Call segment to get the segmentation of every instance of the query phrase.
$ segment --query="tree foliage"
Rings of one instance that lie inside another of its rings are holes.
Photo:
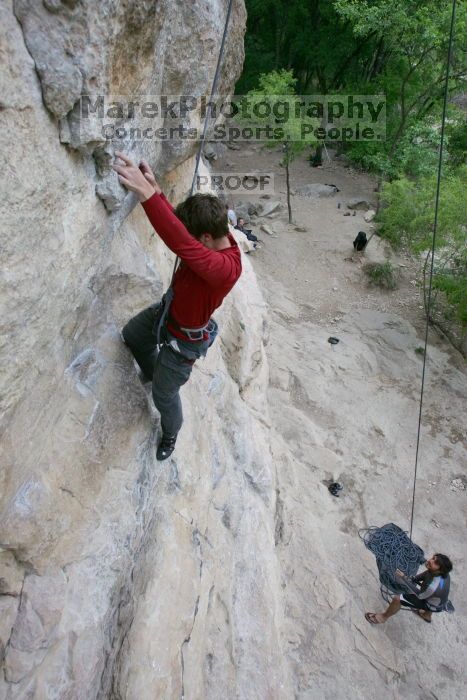
[[[382,195],[383,206],[378,215],[381,226],[380,233],[391,241],[396,248],[406,246],[423,259],[422,271],[425,307],[431,321],[440,326],[450,337],[458,348],[464,353],[467,334],[467,229],[465,219],[465,185],[467,178],[467,165],[447,174],[441,181],[435,255],[433,263],[433,291],[431,309],[427,308],[427,293],[430,273],[436,187],[436,175],[432,175],[413,180],[403,177],[385,184]]]
[[[338,14],[331,0],[247,0],[248,19],[246,41],[246,56],[244,72],[237,86],[237,93],[242,94],[256,86],[259,74],[283,69],[292,70],[297,79],[297,91],[303,94],[310,91],[324,93],[340,90],[350,81],[357,84],[361,77],[362,64],[366,66],[370,75],[373,71],[375,42],[367,37],[356,39],[351,22]]]
[[[399,142],[407,128],[438,109],[444,93],[444,88],[452,9],[451,3],[437,0],[406,0],[402,3],[397,0],[334,0],[334,6],[339,15],[351,22],[355,36],[359,39],[366,37],[373,39],[376,34],[384,44],[384,57],[381,68],[371,81],[374,90],[387,94],[388,137],[387,146],[391,155],[395,152]],[[467,33],[467,7],[459,2],[455,26],[454,47],[451,57],[449,92],[453,94],[466,84],[465,44]]]
[[[385,165],[385,156],[392,157],[407,129],[438,110],[443,94],[452,3],[439,0],[274,0],[247,0],[248,22],[245,69],[236,91],[240,95],[256,86],[260,74],[282,69],[291,70],[297,81],[297,93],[326,93],[385,94],[387,101],[387,141],[379,144],[357,144],[357,152],[367,148],[374,155],[373,166]],[[452,55],[449,91],[452,95],[466,86],[467,74],[466,61],[467,3],[458,3],[454,50]]]
[[[251,106],[251,112],[255,112],[254,105],[262,103],[270,104],[271,110],[275,103],[287,103],[287,97],[291,97],[287,118],[277,124],[275,119],[270,116],[265,116],[262,120],[259,116],[256,120],[266,122],[272,127],[280,127],[281,136],[268,142],[269,146],[282,145],[282,158],[279,165],[286,169],[287,202],[289,217],[289,223],[292,223],[292,215],[290,193],[290,181],[289,166],[299,153],[306,147],[317,142],[312,131],[302,132],[303,119],[295,115],[293,107],[293,98],[297,81],[293,76],[292,71],[282,70],[259,75],[258,86],[248,92],[248,101]],[[319,121],[307,118],[307,125],[319,126]]]

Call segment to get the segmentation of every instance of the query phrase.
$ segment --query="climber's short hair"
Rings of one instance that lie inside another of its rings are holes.
[[[198,193],[189,197],[175,208],[176,215],[194,238],[199,239],[205,233],[209,233],[213,239],[218,239],[225,236],[229,233],[225,210],[225,206],[215,195]]]
[[[448,556],[440,553],[435,553],[434,557],[439,568],[440,575],[444,578],[449,574],[453,567],[452,563]]]

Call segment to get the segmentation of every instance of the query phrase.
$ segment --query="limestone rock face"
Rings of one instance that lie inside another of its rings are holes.
[[[185,422],[173,460],[159,464],[155,458],[159,420],[118,331],[133,314],[159,297],[169,281],[174,258],[152,233],[143,211],[109,173],[112,150],[102,138],[98,121],[81,124],[76,102],[82,94],[209,94],[228,4],[223,0],[195,3],[166,0],[90,1],[84,0],[12,0],[1,4],[1,153],[5,155],[1,192],[2,250],[2,447],[0,481],[0,698],[9,698],[148,698],[291,697],[280,637],[280,578],[274,553],[275,475],[267,442],[265,390],[269,375],[262,341],[266,332],[265,306],[247,258],[243,276],[217,316],[222,330],[206,361],[197,364],[183,394]],[[162,178],[168,196],[177,200],[192,182],[194,142],[124,144],[136,156],[145,155]],[[245,7],[235,2],[219,92],[231,91],[242,67]]]
[[[142,140],[130,130],[143,126],[141,112],[134,108],[134,116],[128,115],[126,108],[130,100],[140,104],[160,95],[171,96],[185,95],[196,97],[210,94],[226,13],[227,2],[182,3],[175,0],[130,0],[123,2],[104,0],[97,3],[86,0],[15,0],[13,7],[14,13],[21,26],[25,45],[34,62],[45,106],[54,117],[59,118],[60,141],[72,148],[95,157],[97,174],[104,179],[111,175],[108,165],[109,142],[106,136],[114,134],[108,119],[103,119],[95,107],[101,97],[106,96],[106,107],[112,101],[124,103],[125,116],[118,120],[118,126],[124,131],[119,149],[161,162],[160,175],[165,174],[193,154],[196,148],[196,142],[191,139],[163,141]],[[245,25],[245,9],[242,1],[237,3],[232,15],[221,76],[216,92],[222,95],[230,92],[240,72],[243,60],[243,36]],[[118,190],[122,201],[125,195],[124,190],[106,183],[99,183],[96,191],[112,212],[119,207],[114,202]],[[170,125],[170,118],[159,114],[148,119],[145,125],[155,129]],[[199,126],[200,114],[194,110],[183,120],[186,127]],[[81,96],[91,101],[85,118],[79,100]]]

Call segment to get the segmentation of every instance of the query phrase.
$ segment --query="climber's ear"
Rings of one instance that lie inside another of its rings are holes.
[[[214,240],[213,236],[209,233],[203,233],[199,238],[198,240],[204,245],[208,248],[212,249],[214,245]]]

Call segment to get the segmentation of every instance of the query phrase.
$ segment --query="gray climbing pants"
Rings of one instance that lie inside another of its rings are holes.
[[[206,354],[209,345],[209,341],[197,342],[184,341],[174,337],[163,327],[161,337],[163,344],[158,352],[156,338],[159,303],[154,304],[133,317],[125,326],[122,331],[122,335],[146,379],[152,381],[152,394],[154,403],[161,415],[161,424],[162,430],[165,435],[175,436],[179,431],[183,422],[182,406],[179,394],[180,387],[184,385],[189,379],[195,360]],[[168,343],[175,339],[181,352],[175,351]]]

